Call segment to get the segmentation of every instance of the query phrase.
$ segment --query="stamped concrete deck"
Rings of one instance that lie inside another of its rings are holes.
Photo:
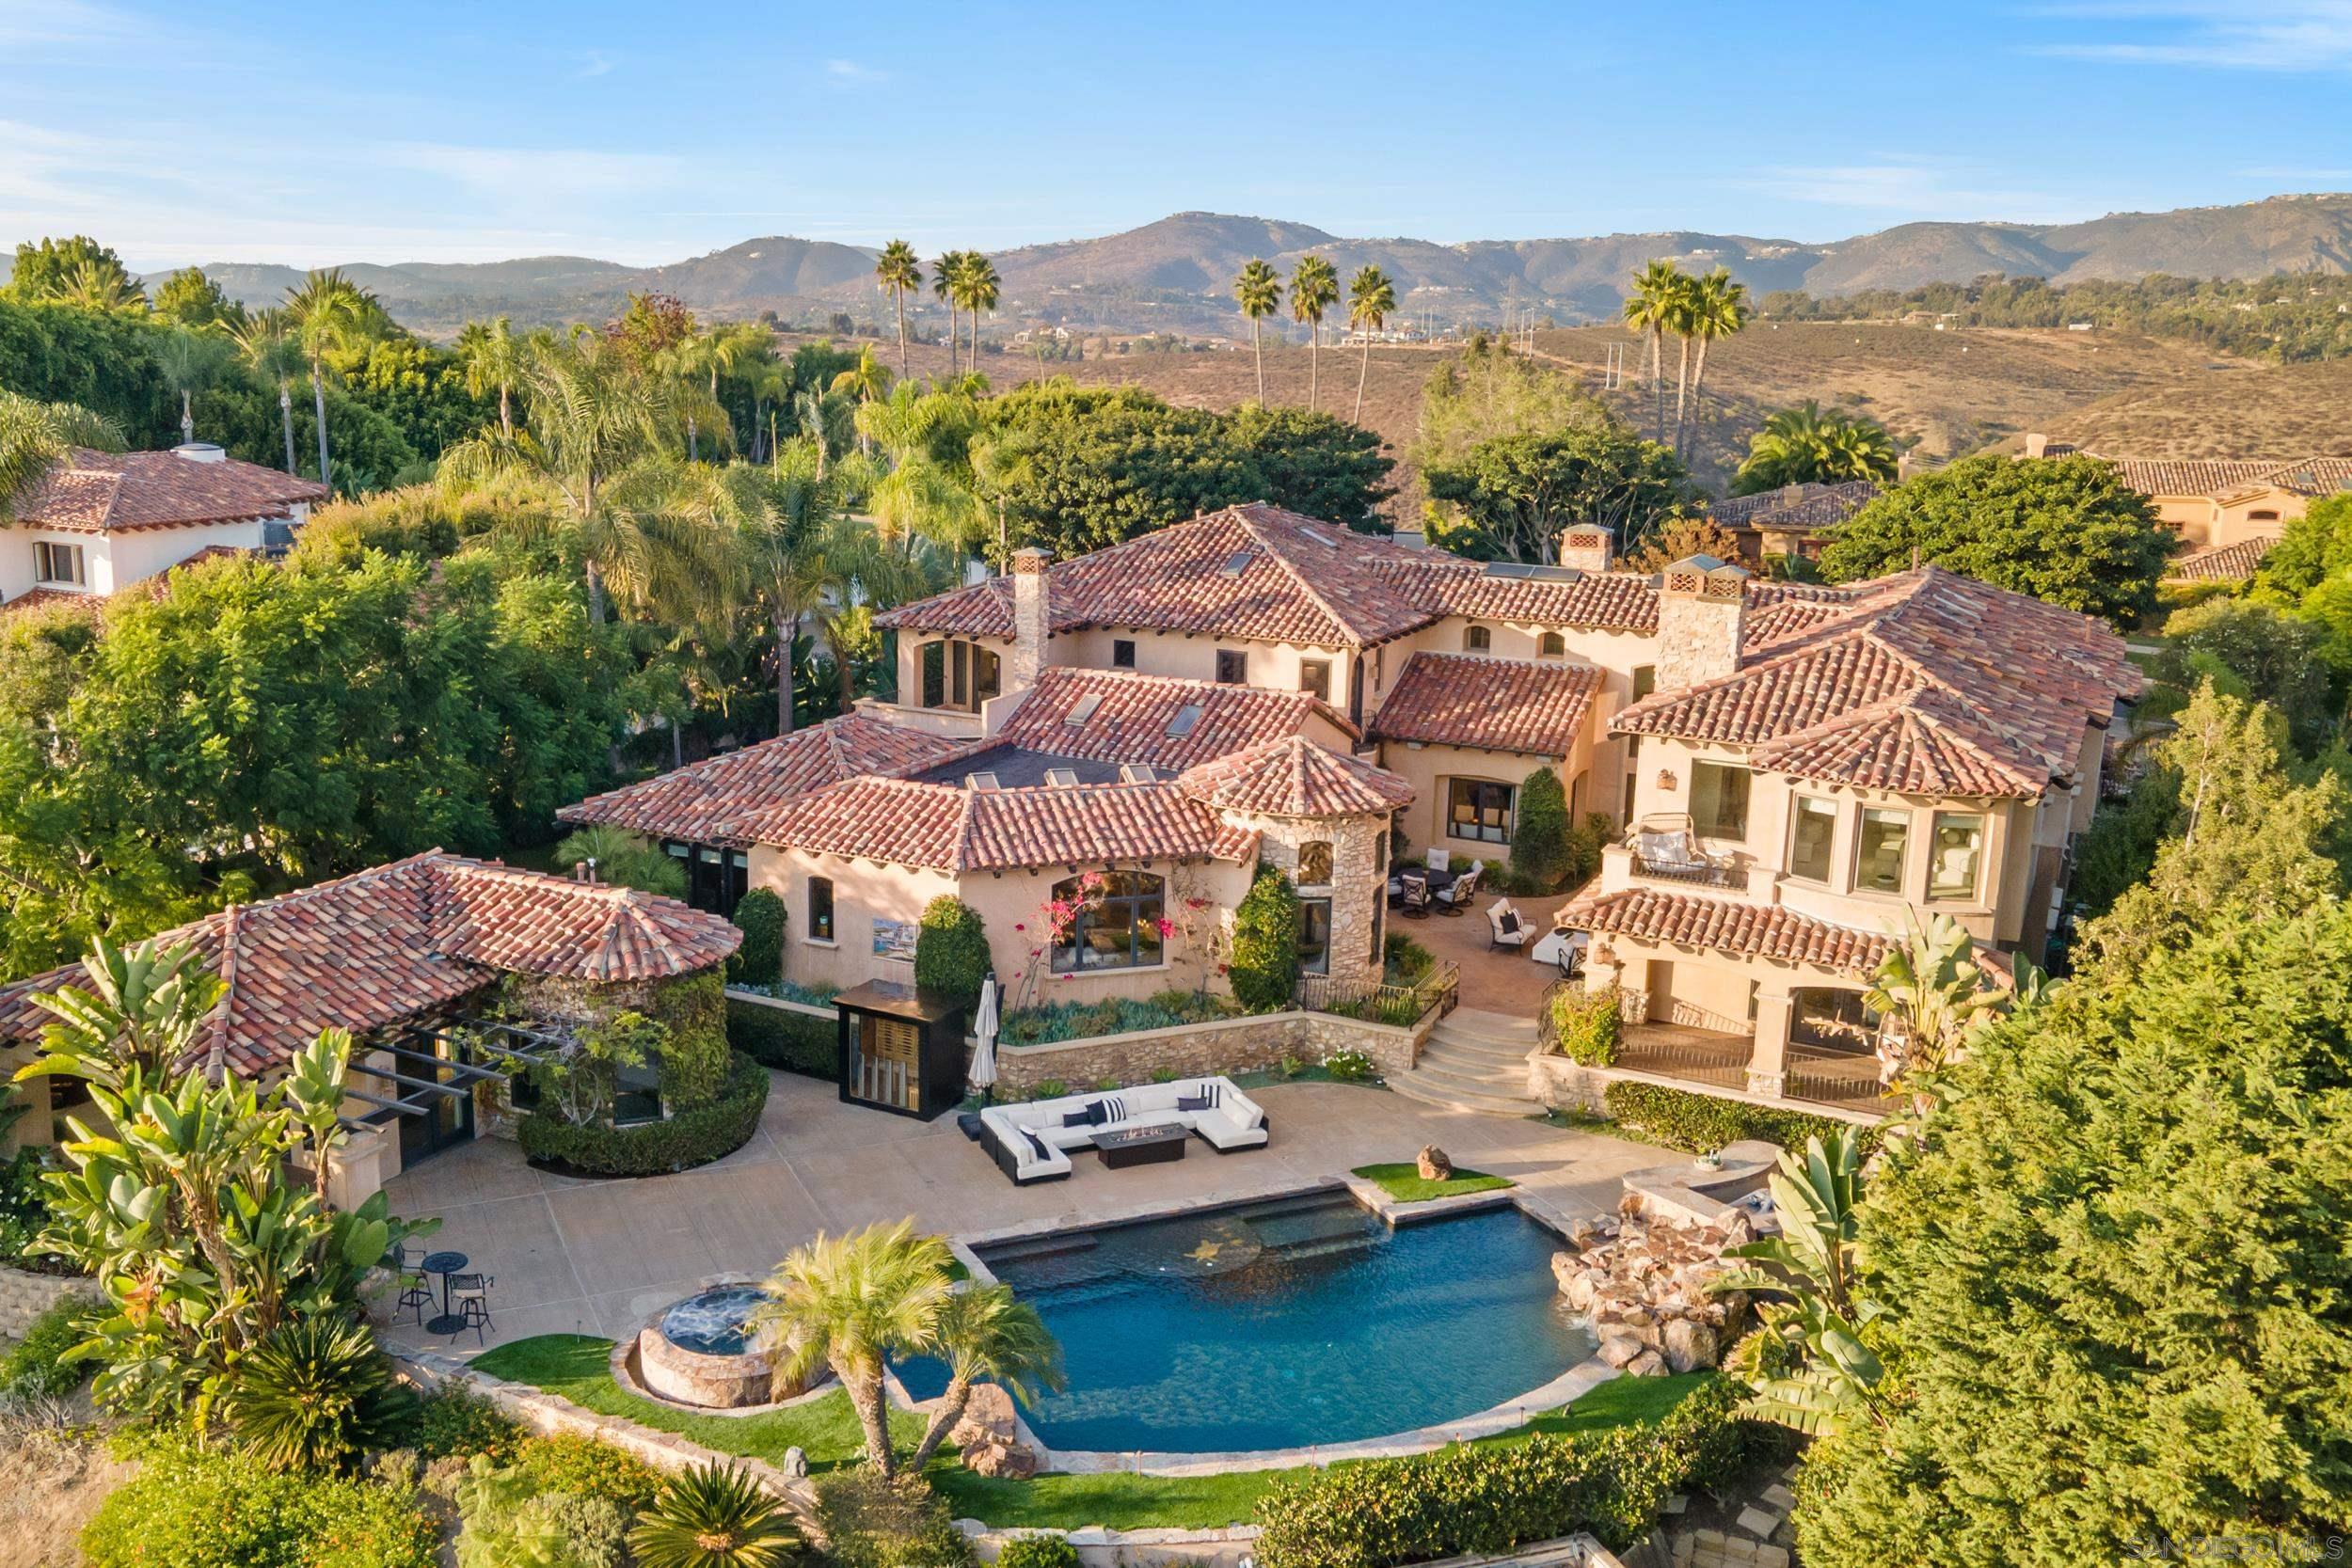
[[[1177,1202],[1223,1202],[1295,1190],[1373,1163],[1410,1159],[1424,1143],[1438,1143],[1461,1164],[1515,1179],[1537,1210],[1565,1220],[1615,1208],[1622,1173],[1658,1163],[1655,1148],[1521,1121],[1438,1109],[1378,1089],[1308,1083],[1253,1090],[1273,1124],[1267,1148],[1220,1157],[1195,1140],[1183,1162],[1114,1171],[1082,1156],[1071,1180],[1016,1189],[950,1119],[934,1125],[840,1103],[831,1085],[778,1073],[759,1133],[739,1152],[700,1170],[648,1180],[581,1180],[532,1170],[514,1144],[485,1139],[422,1164],[389,1184],[394,1212],[444,1220],[431,1245],[469,1253],[473,1267],[492,1275],[497,1327],[487,1343],[560,1331],[618,1338],[713,1274],[763,1275],[783,1253],[818,1234],[913,1215],[924,1228],[948,1235],[1104,1223]],[[409,1323],[388,1333],[397,1342],[441,1346]],[[461,1355],[476,1349],[470,1332],[449,1347]]]

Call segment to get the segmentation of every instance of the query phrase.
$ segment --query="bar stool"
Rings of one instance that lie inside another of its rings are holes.
[[[463,1274],[451,1276],[451,1308],[462,1321],[462,1324],[476,1328],[478,1345],[485,1342],[484,1332],[487,1327],[495,1326],[488,1305],[488,1291],[495,1284],[495,1278],[478,1274]],[[462,1326],[450,1336],[453,1339],[462,1330]]]

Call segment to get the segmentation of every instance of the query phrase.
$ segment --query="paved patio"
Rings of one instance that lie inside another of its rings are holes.
[[[1562,977],[1555,965],[1536,963],[1522,952],[1493,949],[1486,911],[1495,900],[1495,895],[1483,893],[1474,896],[1470,910],[1459,916],[1434,915],[1408,920],[1391,910],[1388,930],[1413,939],[1440,958],[1453,960],[1460,966],[1464,1005],[1523,1018],[1537,1016],[1546,990]],[[1556,895],[1534,898],[1521,897],[1510,901],[1534,929],[1529,946],[1550,929],[1551,913],[1566,897]]]
[[[1656,1148],[1525,1121],[1448,1111],[1366,1087],[1309,1083],[1253,1090],[1273,1125],[1268,1148],[1221,1158],[1195,1140],[1181,1163],[1112,1171],[1086,1156],[1068,1180],[1016,1189],[950,1119],[935,1125],[840,1103],[832,1085],[779,1072],[759,1132],[745,1148],[703,1169],[662,1178],[589,1181],[532,1170],[513,1143],[486,1139],[423,1163],[389,1184],[393,1212],[411,1217],[437,1215],[445,1222],[429,1245],[469,1253],[474,1268],[493,1275],[497,1329],[487,1343],[560,1331],[621,1338],[708,1275],[763,1275],[784,1252],[818,1234],[913,1215],[925,1228],[950,1235],[1102,1223],[1172,1203],[1234,1200],[1295,1190],[1368,1164],[1409,1159],[1433,1141],[1463,1165],[1514,1178],[1542,1210],[1566,1219],[1614,1209],[1622,1172],[1660,1163]],[[396,1342],[441,1344],[410,1323],[388,1333]],[[476,1349],[470,1333],[451,1347],[462,1354]]]

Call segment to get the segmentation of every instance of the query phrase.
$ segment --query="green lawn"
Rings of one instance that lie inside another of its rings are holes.
[[[489,1375],[533,1386],[599,1414],[617,1417],[687,1438],[713,1449],[777,1461],[789,1447],[802,1448],[814,1472],[856,1460],[863,1452],[864,1435],[845,1392],[840,1390],[787,1409],[746,1417],[692,1416],[660,1405],[622,1389],[610,1376],[608,1361],[612,1342],[602,1338],[559,1334],[522,1338],[495,1348],[475,1358],[471,1366]],[[893,1412],[893,1436],[909,1449],[920,1439],[925,1421],[910,1412]]]
[[[789,1446],[802,1448],[815,1471],[854,1461],[862,1453],[863,1436],[845,1394],[840,1392],[783,1411],[744,1418],[685,1415],[628,1393],[613,1383],[607,1369],[611,1340],[577,1335],[548,1335],[515,1341],[486,1352],[472,1363],[484,1373],[537,1386],[588,1409],[686,1437],[716,1450],[777,1461]],[[1309,1473],[1305,1467],[1196,1477],[1049,1474],[1024,1481],[993,1480],[971,1474],[949,1459],[932,1465],[928,1475],[959,1517],[977,1517],[998,1528],[1210,1528],[1249,1521],[1261,1496],[1278,1482]],[[1672,1378],[1613,1378],[1568,1406],[1507,1433],[1474,1441],[1483,1444],[1522,1443],[1536,1433],[1565,1434],[1656,1420],[1710,1375],[1695,1373]],[[902,1449],[919,1441],[924,1420],[912,1413],[893,1412],[892,1430]]]
[[[1421,1178],[1416,1162],[1406,1162],[1358,1166],[1351,1174],[1378,1184],[1394,1201],[1412,1202],[1505,1189],[1516,1185],[1508,1179],[1458,1167],[1452,1178],[1438,1182]]]

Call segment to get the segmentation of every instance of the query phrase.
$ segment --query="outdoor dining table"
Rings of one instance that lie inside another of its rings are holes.
[[[441,1313],[423,1325],[425,1332],[437,1335],[453,1335],[464,1326],[465,1320],[450,1311],[450,1276],[468,1268],[469,1259],[465,1253],[453,1251],[438,1251],[427,1255],[419,1265],[421,1273],[440,1276]]]
[[[1442,870],[1417,866],[1398,873],[1391,880],[1391,895],[1397,896],[1402,896],[1404,882],[1411,880],[1424,881],[1432,896],[1443,892],[1468,873],[1463,871]]]

